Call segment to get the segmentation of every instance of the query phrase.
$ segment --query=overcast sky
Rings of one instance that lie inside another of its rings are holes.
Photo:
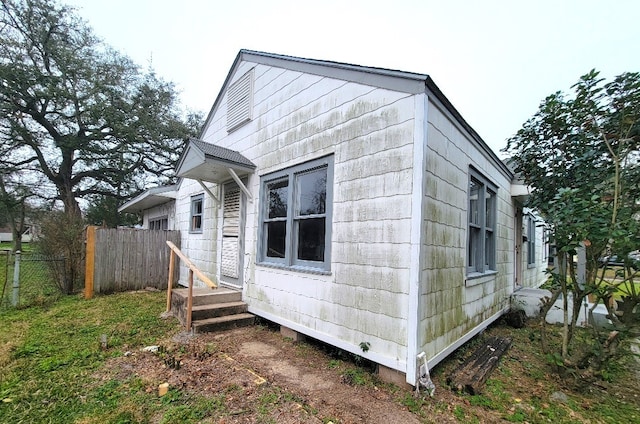
[[[255,0],[61,0],[77,7],[78,12],[104,41],[146,68],[150,62],[158,75],[177,84],[184,107],[208,113],[238,52],[242,48],[289,55],[429,74],[465,119],[496,152],[506,145],[506,140],[535,112],[542,99],[558,90],[569,91],[571,85],[592,68],[600,70],[603,77],[610,78],[625,71],[640,71],[640,2],[636,0],[482,0],[395,0],[381,1],[319,0],[313,1]]]

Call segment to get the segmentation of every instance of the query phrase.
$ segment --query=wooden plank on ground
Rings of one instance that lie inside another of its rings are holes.
[[[497,337],[493,337],[483,343],[466,359],[462,365],[458,368],[447,378],[447,382],[454,390],[461,391],[466,391],[471,394],[480,394],[487,379],[498,364],[499,360],[502,356],[509,348],[512,342],[510,338]]]

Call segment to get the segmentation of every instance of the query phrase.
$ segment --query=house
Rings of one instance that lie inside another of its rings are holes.
[[[541,284],[546,263],[540,230],[519,205],[527,192],[514,175],[461,116],[428,75],[242,50],[235,60],[198,139],[190,140],[176,170],[181,180],[168,203],[156,197],[144,219],[165,214],[182,233],[181,249],[197,266],[225,286],[241,291],[250,312],[293,330],[379,363],[381,372],[398,375],[409,384],[416,385],[417,355],[424,351],[432,367],[503,314],[509,308],[509,297],[517,288]],[[186,284],[188,271],[182,268],[181,283]],[[134,200],[122,208],[137,208]]]
[[[13,229],[9,226],[0,227],[0,242],[13,242]],[[34,239],[33,234],[34,227],[28,224],[22,235],[21,241],[25,243],[31,242]]]

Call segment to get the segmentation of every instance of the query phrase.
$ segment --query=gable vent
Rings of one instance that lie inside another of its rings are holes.
[[[227,131],[230,132],[252,119],[253,95],[253,68],[230,86],[227,92]]]

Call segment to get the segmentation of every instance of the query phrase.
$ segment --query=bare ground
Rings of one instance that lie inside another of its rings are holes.
[[[516,341],[510,351],[502,360],[503,373],[498,377],[505,392],[503,401],[507,408],[472,404],[469,397],[452,392],[445,384],[446,375],[459,363],[455,357],[439,366],[433,376],[437,389],[434,398],[420,398],[413,401],[411,390],[382,383],[373,378],[363,382],[354,381],[354,364],[337,360],[333,352],[317,344],[295,343],[266,326],[255,326],[216,333],[193,336],[183,333],[160,343],[165,353],[136,352],[112,360],[98,377],[103,379],[137,377],[141,379],[149,392],[157,391],[159,383],[168,382],[171,389],[223,399],[224,410],[207,422],[230,423],[255,423],[267,421],[281,423],[415,423],[426,422],[449,423],[465,421],[470,418],[477,422],[504,422],[504,417],[521,409],[525,410],[549,408],[548,395],[559,388],[567,390],[559,379],[548,371],[533,377],[530,366],[539,367],[540,358],[533,358],[524,343]],[[584,397],[583,414],[572,410],[567,412],[575,422],[591,422],[587,413],[595,401],[588,395]],[[489,331],[497,335],[507,333],[513,329],[499,326]],[[629,393],[631,402],[640,403],[637,386]],[[180,365],[178,370],[173,364],[174,358]],[[411,404],[417,408],[410,411]]]

